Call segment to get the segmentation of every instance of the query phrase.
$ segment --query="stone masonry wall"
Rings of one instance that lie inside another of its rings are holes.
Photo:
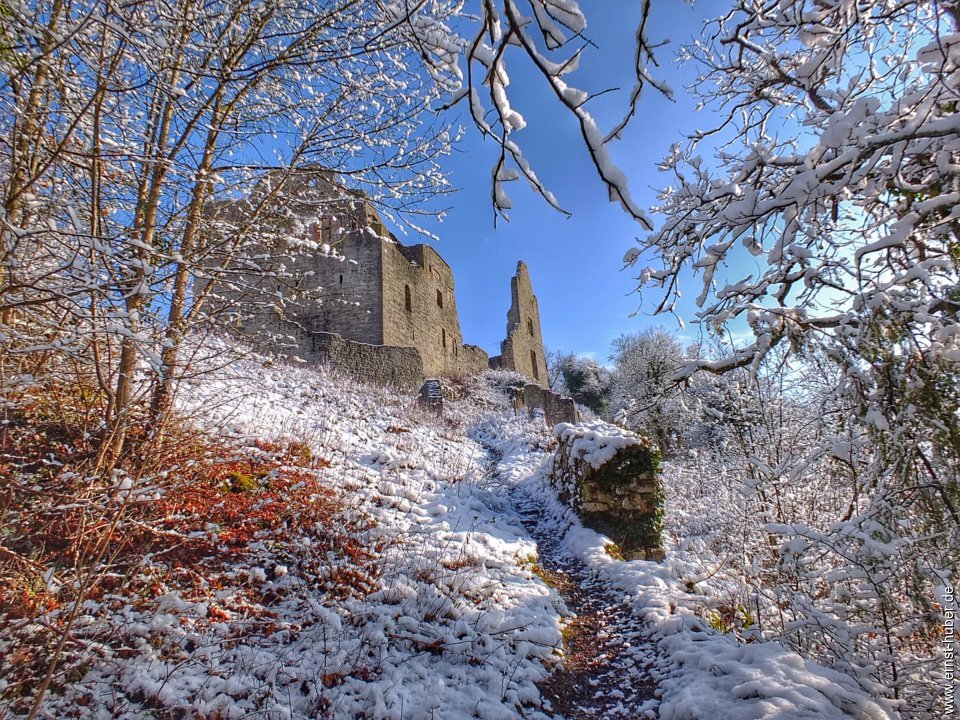
[[[381,249],[382,267],[383,343],[387,345],[413,346],[419,349],[423,358],[425,372],[430,376],[449,376],[459,374],[460,353],[463,345],[454,296],[452,271],[444,260],[431,248],[423,244],[408,247],[383,240]]]
[[[488,355],[484,350],[474,345],[463,345],[460,350],[458,375],[465,376],[470,376],[479,374],[488,369],[489,360]]]
[[[532,383],[528,383],[523,390],[524,404],[528,411],[542,410],[547,425],[552,427],[560,423],[567,423],[574,424],[579,422],[579,414],[576,408],[576,403],[572,398],[566,397]]]
[[[212,201],[204,211],[211,227],[243,226],[255,210],[262,215],[250,232],[255,234],[258,242],[232,261],[230,269],[218,283],[216,303],[228,306],[226,316],[237,318],[234,327],[253,337],[256,342],[280,348],[309,352],[309,333],[319,330],[345,334],[361,342],[378,343],[382,336],[382,313],[378,232],[383,226],[361,194],[337,186],[331,173],[310,169],[283,179],[281,173],[265,177],[247,200]],[[272,201],[263,200],[281,180],[284,188]],[[288,276],[281,280],[275,274],[282,266]]]
[[[337,250],[343,257],[330,257],[315,253],[300,257],[299,263],[304,269],[304,282],[312,288],[320,288],[316,295],[296,310],[306,331],[305,341],[312,332],[334,333],[357,342],[375,345],[383,344],[383,305],[382,301],[380,240],[370,230],[357,230],[345,234]]]
[[[546,385],[547,372],[537,302],[533,293],[528,271],[526,266],[522,261],[518,263],[516,275],[511,279],[511,305],[507,315],[507,337],[501,344],[501,367],[506,370],[512,370],[527,376],[531,381],[540,385]]]
[[[337,335],[325,333],[313,333],[310,338],[312,355],[321,365],[338,370],[359,380],[397,388],[406,391],[415,391],[422,385],[424,378],[423,361],[417,348],[406,347],[370,345],[347,340]]]
[[[429,245],[403,246],[388,234],[375,210],[362,194],[340,188],[331,173],[311,171],[287,179],[278,211],[260,228],[265,242],[248,257],[240,258],[218,291],[236,309],[235,329],[243,330],[258,345],[309,356],[317,352],[317,333],[327,333],[364,345],[418,349],[419,360],[411,375],[437,377],[475,374],[487,369],[487,354],[477,346],[464,346],[454,296],[453,271]],[[345,372],[383,382],[384,373],[393,378],[395,369],[383,370],[381,356],[360,351],[343,355]],[[210,215],[240,223],[251,204],[228,201],[213,203]],[[330,365],[341,366],[337,344],[326,359]],[[272,271],[283,265],[289,277],[279,282]],[[364,369],[360,358],[368,358],[373,367]],[[270,178],[256,192],[270,190]],[[413,356],[408,354],[389,354],[391,358]],[[256,285],[254,293],[244,289]]]
[[[550,476],[561,500],[573,508],[585,526],[604,534],[615,542],[626,559],[662,560],[663,489],[659,474],[659,454],[647,439],[613,425],[598,423],[560,424],[553,430],[559,444],[554,456]]]

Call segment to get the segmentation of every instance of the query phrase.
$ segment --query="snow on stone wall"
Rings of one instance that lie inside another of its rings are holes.
[[[662,555],[661,543],[663,506],[663,489],[658,474],[659,454],[647,439],[617,426],[601,422],[572,424],[560,423],[553,430],[559,444],[554,456],[550,477],[561,500],[572,507],[585,526],[607,535],[617,544],[626,558],[660,559]]]

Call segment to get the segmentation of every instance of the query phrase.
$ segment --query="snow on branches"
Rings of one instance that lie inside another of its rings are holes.
[[[937,673],[936,646],[921,639],[938,630],[934,591],[959,577],[955,549],[960,541],[960,393],[960,319],[960,8],[954,3],[788,0],[773,4],[741,0],[684,53],[701,71],[694,90],[720,119],[672,149],[660,166],[673,177],[658,199],[662,225],[640,243],[659,263],[638,271],[639,286],[663,293],[656,312],[675,311],[682,283],[697,282],[697,317],[708,333],[721,338],[748,328],[753,340],[720,356],[686,360],[675,378],[683,381],[699,370],[721,373],[749,367],[758,383],[772,372],[787,373],[823,387],[777,401],[824,402],[815,433],[809,433],[776,472],[749,487],[768,494],[786,476],[790,489],[815,479],[822,491],[848,495],[847,510],[806,523],[777,522],[768,525],[769,541],[781,546],[777,575],[795,577],[776,592],[781,610],[794,616],[791,627],[827,628],[819,649],[786,632],[784,639],[805,653],[820,654],[897,702],[904,717],[934,717],[937,705]],[[634,268],[644,255],[634,248],[623,259]],[[851,578],[862,584],[852,595],[840,592]],[[779,417],[777,437],[786,438],[787,421]]]
[[[831,4],[792,2],[772,7],[742,2],[731,15],[715,24],[712,37],[686,50],[702,69],[697,85],[704,101],[721,112],[720,126],[698,133],[686,147],[676,146],[661,165],[676,179],[661,195],[662,227],[645,241],[663,264],[640,272],[641,285],[665,290],[659,309],[669,308],[678,295],[677,275],[692,268],[700,277],[699,319],[709,327],[719,327],[737,319],[748,322],[758,340],[751,350],[730,358],[726,366],[743,365],[784,339],[861,332],[865,314],[893,303],[900,316],[923,330],[930,358],[960,359],[955,335],[957,273],[956,248],[960,199],[960,118],[955,111],[960,85],[960,36],[954,33],[949,13],[936,14],[933,7],[910,2],[891,9],[884,3]],[[700,150],[709,138],[717,143],[714,159],[704,159]],[[624,259],[633,266],[641,257],[633,250]]]
[[[566,212],[523,155],[522,148],[511,135],[525,127],[526,121],[510,102],[507,56],[514,50],[542,77],[560,106],[574,117],[591,161],[611,200],[646,228],[652,227],[645,213],[630,195],[626,177],[612,162],[605,144],[619,135],[635,112],[643,87],[649,85],[666,94],[670,92],[666,85],[652,78],[647,67],[653,60],[654,45],[648,40],[646,29],[651,5],[646,1],[641,4],[641,19],[636,33],[637,49],[635,68],[636,79],[624,118],[608,134],[603,134],[586,106],[594,94],[569,84],[564,77],[577,69],[583,50],[591,43],[584,35],[588,21],[575,0],[502,0],[481,0],[480,21],[466,51],[466,83],[448,106],[467,101],[473,121],[482,134],[498,144],[500,152],[492,173],[492,202],[496,215],[505,217],[511,205],[504,183],[522,178],[557,211]]]

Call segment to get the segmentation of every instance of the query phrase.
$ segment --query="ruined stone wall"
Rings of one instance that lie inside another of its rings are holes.
[[[417,348],[362,344],[348,340],[337,335],[325,333],[312,333],[309,340],[311,355],[320,364],[347,374],[358,380],[415,392],[422,384],[425,376],[422,359]]]
[[[403,246],[388,234],[375,210],[362,194],[339,187],[331,173],[310,171],[288,179],[269,218],[258,225],[257,237],[264,241],[247,256],[238,258],[220,292],[237,309],[235,329],[243,330],[258,344],[307,356],[315,352],[316,333],[329,333],[366,345],[416,348],[419,352],[418,374],[436,377],[476,374],[487,368],[487,354],[478,347],[464,346],[455,303],[453,271],[429,245]],[[210,215],[222,225],[241,225],[256,203],[247,200],[215,202]],[[269,176],[251,197],[275,190]],[[288,277],[278,281],[276,274],[282,266]],[[242,289],[256,285],[255,293]]]
[[[474,345],[463,345],[460,350],[459,359],[458,375],[463,376],[468,376],[480,374],[488,369],[489,360],[488,355],[484,350]]]
[[[215,309],[226,308],[224,316],[233,329],[242,330],[258,343],[276,343],[276,349],[309,351],[308,335],[318,330],[342,333],[362,342],[379,343],[382,337],[382,316],[378,231],[383,229],[379,219],[361,194],[336,185],[331,173],[309,169],[288,177],[279,172],[265,176],[247,199],[212,201],[205,210],[205,227],[243,230],[258,241],[246,247],[241,255],[232,259],[228,270],[217,283],[216,297],[210,304]],[[273,195],[282,181],[282,190]]]
[[[537,302],[533,293],[528,271],[526,266],[522,261],[518,263],[516,275],[511,279],[511,305],[507,315],[507,337],[501,344],[501,368],[521,373],[537,384],[546,385],[547,372]]]
[[[575,401],[571,398],[566,397],[532,383],[528,383],[523,390],[524,405],[528,411],[541,410],[547,425],[552,427],[560,423],[567,423],[574,424],[580,421]]]
[[[664,495],[659,473],[659,454],[647,439],[613,425],[598,423],[560,424],[553,430],[559,444],[554,456],[550,476],[561,500],[572,507],[586,526],[608,536],[616,543],[626,559],[660,560],[663,556],[662,541]]]
[[[413,346],[420,350],[426,373],[431,376],[450,376],[460,374],[460,356],[463,349],[462,337],[455,303],[452,271],[444,260],[430,247],[422,244],[408,247],[384,241],[381,250],[382,264],[383,342],[388,345]]]

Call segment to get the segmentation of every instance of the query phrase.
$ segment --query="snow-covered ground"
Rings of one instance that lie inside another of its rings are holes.
[[[403,720],[548,718],[537,684],[562,661],[562,628],[567,611],[561,596],[536,575],[537,546],[522,524],[516,498],[538,503],[549,532],[563,537],[557,547],[581,561],[612,592],[618,593],[655,649],[659,701],[644,707],[665,719],[883,718],[892,716],[843,675],[816,666],[770,641],[742,644],[710,628],[703,618],[703,596],[687,592],[668,556],[664,564],[616,561],[605,551],[606,539],[585,528],[557,501],[545,472],[554,441],[540,419],[514,416],[496,373],[465,383],[461,400],[447,400],[443,418],[418,409],[413,399],[353,383],[333,375],[246,359],[201,377],[181,390],[178,408],[194,422],[217,431],[241,447],[259,440],[295,439],[325,461],[315,474],[317,496],[335,497],[344,532],[371,549],[365,572],[352,577],[358,560],[280,534],[260,533],[229,568],[189,594],[170,588],[142,602],[92,602],[76,626],[101,628],[90,636],[92,659],[82,674],[48,695],[46,710],[51,717],[322,718]]]
[[[547,522],[555,526],[551,532],[564,535],[564,547],[612,588],[622,593],[622,603],[629,605],[645,633],[656,642],[658,659],[651,673],[660,685],[659,717],[663,720],[692,720],[700,718],[715,720],[830,718],[852,717],[877,719],[894,717],[882,704],[872,699],[846,675],[815,665],[774,642],[738,643],[732,635],[720,634],[705,622],[706,597],[688,592],[678,578],[687,569],[684,563],[675,563],[669,551],[663,564],[635,560],[628,562],[618,561],[607,552],[608,539],[582,526],[570,510],[558,502],[544,470],[542,453],[519,440],[525,428],[505,423],[495,429],[491,443],[504,451],[498,467],[500,476],[543,507]]]

